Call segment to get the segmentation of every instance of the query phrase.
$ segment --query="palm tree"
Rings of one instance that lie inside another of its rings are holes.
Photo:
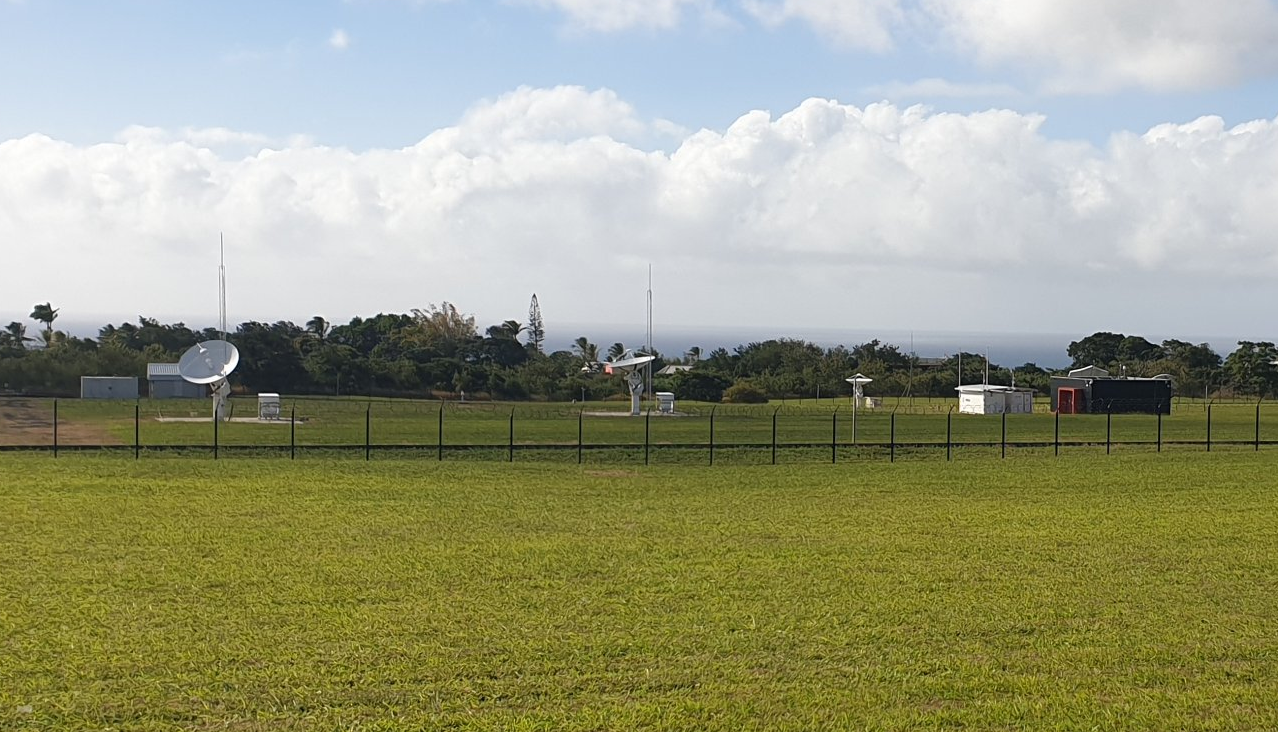
[[[616,342],[609,347],[608,354],[609,360],[615,360],[622,356],[626,352],[626,348],[621,342]]]
[[[3,331],[3,335],[7,344],[20,347],[24,347],[25,343],[34,340],[26,335],[26,326],[17,321],[12,321]]]
[[[52,323],[58,316],[58,309],[52,308],[50,303],[35,305],[32,312],[29,317],[45,325],[43,336],[46,346],[50,345],[54,342]]]
[[[702,356],[702,347],[693,345],[695,346],[690,347],[686,353],[686,359],[694,363],[699,362]]]
[[[524,331],[525,327],[516,320],[507,320],[500,324],[491,326],[486,331],[488,337],[493,338],[505,338],[513,340],[517,340],[520,333]]]
[[[581,358],[584,363],[584,367],[591,371],[598,369],[599,355],[598,347],[589,341],[584,335],[576,339],[573,344],[573,351]]]
[[[331,330],[331,325],[323,316],[316,315],[306,322],[305,327],[308,332],[322,344],[325,342],[328,335]]]

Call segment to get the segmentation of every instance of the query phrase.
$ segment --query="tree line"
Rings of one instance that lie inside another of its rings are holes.
[[[332,324],[318,314],[301,326],[289,321],[241,323],[225,336],[240,349],[240,364],[230,380],[237,391],[353,395],[566,401],[623,398],[627,390],[622,379],[598,367],[600,361],[620,355],[627,347],[617,342],[603,349],[582,335],[567,349],[544,352],[544,328],[534,299],[527,323],[512,319],[478,329],[474,318],[446,302],[406,313],[356,317],[344,324]],[[670,364],[683,366],[676,373],[654,377],[654,389],[674,392],[679,399],[746,402],[780,398],[832,397],[851,393],[845,379],[858,372],[875,380],[864,388],[868,396],[953,396],[957,383],[978,383],[987,378],[984,357],[969,352],[942,359],[920,359],[878,339],[853,346],[824,347],[799,339],[780,338],[703,352],[697,345],[676,356],[654,353],[654,374]],[[13,394],[78,395],[80,376],[145,376],[148,362],[174,362],[194,343],[223,337],[215,328],[193,329],[182,323],[165,324],[151,318],[100,327],[97,338],[79,338],[53,328],[60,311],[49,303],[36,305],[28,318],[39,324],[38,336],[30,336],[24,323],[15,320],[0,331],[0,390]],[[1176,340],[1153,343],[1139,336],[1099,332],[1068,344],[1072,367],[1097,365],[1124,376],[1171,375],[1179,395],[1268,397],[1278,394],[1278,352],[1273,343],[1244,341],[1224,359],[1208,345]],[[1012,368],[989,364],[988,383],[1023,386],[1047,394],[1051,373],[1031,362]]]

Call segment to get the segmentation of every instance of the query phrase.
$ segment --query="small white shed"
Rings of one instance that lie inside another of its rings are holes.
[[[959,412],[967,414],[1028,414],[1033,412],[1033,391],[1028,389],[1019,389],[1014,387],[984,384],[972,384],[956,387],[959,394]]]
[[[675,411],[675,394],[672,392],[656,392],[656,396],[658,404],[658,410],[660,414],[673,414]]]
[[[279,393],[258,393],[258,416],[259,420],[278,420],[281,416],[281,401]]]

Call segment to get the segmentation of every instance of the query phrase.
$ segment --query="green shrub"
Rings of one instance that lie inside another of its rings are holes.
[[[723,376],[706,372],[689,371],[676,374],[670,381],[670,390],[674,392],[679,399],[686,400],[708,402],[718,402],[722,400],[726,390],[730,387],[732,382]]]
[[[722,401],[727,403],[748,404],[762,404],[768,401],[767,396],[754,385],[747,382],[738,382],[726,389],[723,393]]]

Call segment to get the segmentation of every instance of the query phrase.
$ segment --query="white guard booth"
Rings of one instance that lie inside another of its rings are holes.
[[[1028,414],[1033,412],[1033,391],[1028,389],[1019,389],[1007,386],[983,384],[972,384],[956,387],[959,394],[959,412],[966,414]]]

